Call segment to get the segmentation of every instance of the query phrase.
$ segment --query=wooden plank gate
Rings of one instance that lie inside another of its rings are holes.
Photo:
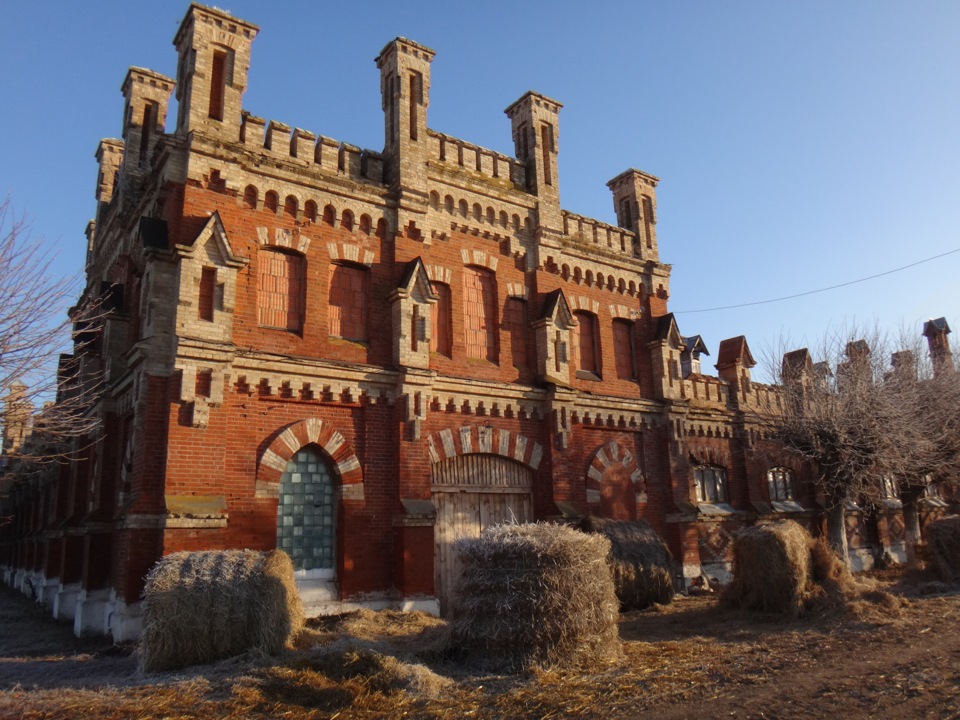
[[[432,466],[432,492],[437,511],[435,530],[435,586],[442,616],[449,617],[454,589],[462,568],[454,549],[455,540],[464,537],[478,537],[485,528],[503,522],[527,522],[532,520],[532,495],[533,471],[526,466],[505,457],[493,454],[472,454],[448,458]]]

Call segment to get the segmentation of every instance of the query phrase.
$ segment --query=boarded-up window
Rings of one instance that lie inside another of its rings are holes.
[[[613,334],[615,358],[617,377],[621,379],[632,379],[636,378],[635,363],[635,355],[633,335],[633,323],[618,319],[613,321]]]
[[[358,267],[347,265],[330,265],[330,283],[328,313],[329,335],[352,340],[365,341],[367,337],[367,270]]]
[[[209,109],[208,114],[210,118],[217,120],[223,120],[224,106],[224,95],[226,75],[226,62],[227,56],[225,52],[217,50],[213,54],[211,76],[211,83],[209,99]]]
[[[304,287],[304,258],[300,255],[273,250],[262,250],[258,257],[259,272],[258,301],[258,321],[260,325],[296,331],[301,329]]]
[[[526,303],[523,299],[515,297],[509,297],[505,304],[503,318],[504,327],[510,338],[513,365],[518,368],[527,368],[527,336]]]
[[[576,370],[581,370],[599,375],[599,364],[598,359],[599,343],[597,335],[597,317],[591,313],[578,311],[574,313],[578,322],[578,326],[574,328],[572,341],[574,366]]]
[[[214,302],[217,272],[215,268],[209,267],[203,267],[201,273],[198,303],[198,319],[209,321],[214,321]]]
[[[466,357],[482,359],[496,362],[498,357],[497,336],[497,297],[495,276],[490,271],[472,267],[464,267],[464,307]]]
[[[430,350],[448,357],[452,357],[452,316],[451,291],[449,285],[441,283],[432,283],[431,286],[434,292],[439,298],[436,304],[432,307]]]

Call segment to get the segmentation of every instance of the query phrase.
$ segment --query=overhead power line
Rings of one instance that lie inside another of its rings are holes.
[[[685,314],[700,313],[739,308],[773,303],[824,292],[860,283],[899,272],[958,252],[960,252],[960,247],[952,250],[887,271],[861,278],[826,287],[770,299],[702,309],[673,311],[676,314]]]

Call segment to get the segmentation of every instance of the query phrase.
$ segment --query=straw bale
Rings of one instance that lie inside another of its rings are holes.
[[[674,560],[664,541],[646,521],[621,521],[591,516],[584,520],[582,528],[585,532],[599,533],[611,541],[610,563],[621,611],[644,609],[654,604],[670,604],[674,595]]]
[[[798,523],[791,521],[779,521],[773,523],[745,528],[737,533],[734,545],[733,580],[725,591],[725,599],[732,604],[747,609],[784,614],[796,618],[804,612],[812,580],[811,537]]]
[[[275,654],[283,650],[303,625],[303,611],[294,579],[291,560],[283,551],[259,552],[248,550],[182,552],[169,555],[157,563],[147,577],[144,593],[144,630],[140,647],[141,668],[145,673],[210,662],[252,650]]]
[[[619,608],[608,560],[610,541],[598,534],[586,534],[566,526],[541,524],[503,524],[486,529],[479,538],[459,540],[456,545],[463,567],[453,610],[452,643],[465,652],[467,659],[486,668],[509,671],[525,670],[537,667],[561,667],[609,661],[621,656],[617,624]]]
[[[948,583],[960,582],[960,516],[950,516],[930,523],[926,530],[927,542],[934,566],[941,580]]]

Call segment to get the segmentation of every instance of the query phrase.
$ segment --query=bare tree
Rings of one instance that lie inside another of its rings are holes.
[[[880,333],[855,331],[836,333],[823,343],[815,360],[806,348],[786,353],[774,372],[782,393],[780,409],[771,409],[756,420],[788,450],[814,469],[814,482],[826,506],[829,541],[843,559],[848,558],[844,515],[853,502],[876,504],[887,498],[896,497],[898,485],[910,489],[914,502],[934,478],[954,477],[960,464],[960,440],[956,437],[960,415],[960,385],[955,374],[920,373],[917,350],[902,349],[890,354],[892,344]],[[914,507],[914,531],[920,536]]]
[[[98,393],[99,375],[96,366],[82,357],[86,348],[96,341],[99,316],[97,299],[69,307],[77,289],[76,279],[59,277],[53,272],[51,255],[40,242],[32,241],[25,220],[13,217],[8,200],[0,205],[0,399],[3,409],[3,446],[1,454],[8,471],[11,463],[37,463],[68,455],[72,439],[89,436],[97,427],[97,419],[89,410]],[[73,353],[68,353],[72,339]]]

